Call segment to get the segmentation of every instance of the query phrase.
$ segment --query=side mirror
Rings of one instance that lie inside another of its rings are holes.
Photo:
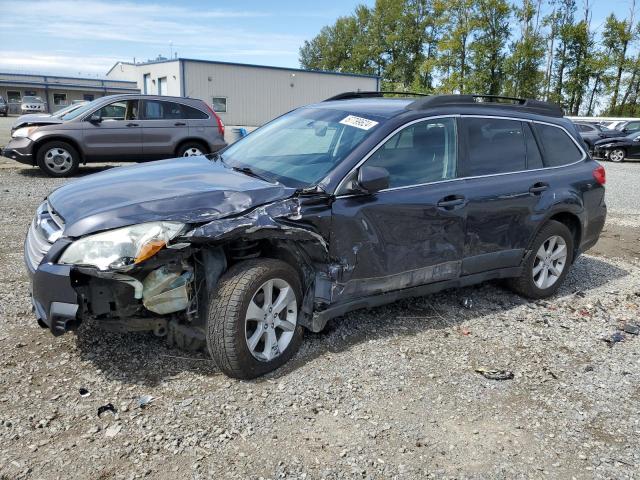
[[[389,184],[389,172],[384,168],[364,165],[359,169],[357,183],[359,187],[368,193],[373,193],[388,188]]]
[[[631,133],[629,129],[625,128],[621,130],[623,131],[622,132],[626,134]]]
[[[92,123],[94,124],[98,124],[102,122],[102,117],[95,113],[91,115],[88,120]]]

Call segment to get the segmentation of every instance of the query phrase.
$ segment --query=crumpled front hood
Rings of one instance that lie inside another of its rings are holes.
[[[28,115],[23,115],[17,118],[15,122],[12,124],[11,129],[14,130],[26,126],[42,126],[46,125],[59,124],[63,123],[61,120],[48,114],[26,114]]]
[[[56,190],[48,197],[51,206],[65,222],[64,236],[77,237],[98,231],[151,221],[165,220],[192,223],[206,222],[243,212],[251,208],[291,196],[295,190],[280,184],[270,183],[233,170],[220,162],[199,156],[158,161],[134,166],[115,168],[74,181]]]

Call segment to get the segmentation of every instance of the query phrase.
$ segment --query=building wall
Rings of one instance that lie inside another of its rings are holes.
[[[218,112],[224,123],[231,126],[259,126],[280,115],[300,106],[320,101],[342,92],[349,91],[378,89],[378,78],[309,72],[292,69],[280,69],[238,65],[231,65],[184,60],[185,96],[200,98],[211,106],[213,97],[227,97],[227,112]]]
[[[121,63],[115,65],[107,74],[107,78],[131,81],[135,81],[140,92],[153,95],[159,95],[159,78],[166,78],[167,82],[167,95],[172,96],[181,96],[181,87],[180,62],[177,60],[154,63],[146,63],[133,65]],[[144,92],[144,75],[149,73],[150,79],[150,91]]]

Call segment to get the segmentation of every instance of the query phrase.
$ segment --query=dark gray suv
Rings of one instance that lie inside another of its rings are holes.
[[[2,152],[4,156],[29,165],[37,165],[50,176],[61,177],[73,175],[82,163],[101,161],[137,161],[206,154],[215,152],[226,146],[224,139],[224,125],[216,113],[202,100],[178,97],[135,95],[113,95],[97,99],[60,117],[38,118],[26,125],[13,131],[11,141]]]

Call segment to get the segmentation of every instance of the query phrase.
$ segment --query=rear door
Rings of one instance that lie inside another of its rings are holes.
[[[169,101],[149,100],[143,100],[141,109],[142,113],[142,118],[141,122],[142,128],[143,155],[149,159],[169,158],[175,156],[176,149],[180,141],[188,137],[188,126],[187,121],[184,117],[183,111],[179,103]]]
[[[467,147],[462,162],[462,174],[467,178],[465,182],[465,195],[468,199],[464,256],[461,274],[466,275],[494,269],[518,266],[530,239],[538,224],[533,216],[542,194],[549,186],[547,182],[539,179],[539,173],[529,171],[543,167],[542,157],[530,124],[519,120],[472,116],[462,118],[462,133]]]
[[[464,242],[465,200],[463,196],[464,181],[456,179],[457,155],[457,127],[455,117],[426,119],[409,125],[391,137],[366,160],[363,165],[385,168],[390,174],[390,188],[371,194],[338,194],[332,206],[331,256],[343,262],[344,266],[333,301],[338,301],[343,297],[360,297],[440,281],[454,279],[459,276]],[[357,177],[357,169],[352,176]]]
[[[138,117],[139,101],[135,99],[116,101],[102,107],[91,114],[82,122],[84,154],[90,160],[128,161],[138,159],[142,153],[142,131]],[[92,116],[97,121],[91,121]]]

